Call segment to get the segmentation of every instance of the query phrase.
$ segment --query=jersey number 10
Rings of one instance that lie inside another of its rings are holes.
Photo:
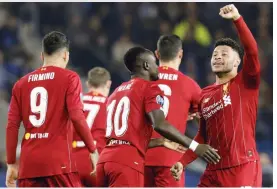
[[[107,122],[106,137],[110,137],[114,128],[115,135],[118,137],[123,136],[127,130],[128,128],[128,117],[130,110],[130,101],[128,97],[125,96],[121,98],[116,107],[115,113],[114,116],[114,120],[113,117],[113,113],[115,108],[116,102],[116,100],[114,100],[108,105],[107,110]],[[120,128],[119,122],[120,124],[120,115],[122,111],[121,121],[122,123]]]

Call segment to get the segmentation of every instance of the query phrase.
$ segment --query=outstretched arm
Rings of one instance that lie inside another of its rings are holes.
[[[240,41],[243,46],[245,53],[243,59],[243,66],[242,71],[243,79],[245,83],[248,88],[258,88],[260,83],[260,65],[258,55],[258,48],[257,43],[248,27],[243,18],[239,13],[236,7],[232,4],[224,7],[220,9],[220,13],[219,13],[223,18],[228,19],[232,19],[236,27]]]
[[[203,158],[207,161],[211,163],[215,163],[215,164],[219,161],[220,157],[216,152],[217,151],[208,145],[204,144],[199,144],[195,141],[186,136],[185,136],[178,131],[178,130],[165,120],[164,112],[161,109],[164,101],[162,95],[161,96],[161,91],[157,85],[151,85],[146,91],[144,102],[145,106],[145,112],[153,126],[154,130],[164,137],[172,141],[180,144],[194,151],[199,156]]]

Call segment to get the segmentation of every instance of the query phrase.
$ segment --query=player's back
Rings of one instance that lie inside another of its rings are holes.
[[[72,132],[73,126],[68,114],[67,102],[68,98],[73,98],[68,89],[70,81],[79,79],[76,73],[65,69],[51,66],[41,68],[25,76],[18,81],[16,85],[16,96],[18,101],[23,122],[25,129],[25,134],[22,143],[19,169],[19,178],[29,178],[54,175],[72,172],[76,171],[75,163],[72,157],[72,150],[71,146],[72,140]],[[78,107],[71,106],[71,110]]]
[[[106,119],[106,97],[99,93],[95,92],[92,91],[85,94],[82,97],[83,102],[84,106],[84,112],[89,128],[91,132],[98,151],[99,154],[105,146],[105,141]],[[88,151],[80,137],[76,132],[74,129],[73,138],[73,147],[76,152],[82,149]]]
[[[106,162],[117,162],[131,167],[141,172],[144,172],[144,157],[153,129],[149,121],[146,116],[146,112],[152,111],[153,108],[159,109],[161,107],[156,102],[156,97],[162,93],[155,84],[154,86],[152,82],[138,78],[134,78],[128,82],[126,82],[119,86],[108,99],[107,106],[107,127],[106,134],[107,140],[107,145],[102,152],[99,159],[99,163]]]
[[[193,80],[179,71],[169,67],[163,66],[159,68],[159,80],[156,82],[160,88],[164,93],[164,104],[163,108],[165,115],[167,121],[178,129],[181,133],[185,133],[187,122],[188,112],[198,112],[198,105],[200,97],[201,90],[197,83]],[[146,165],[153,166],[171,166],[177,161],[181,158],[182,154],[176,151],[171,150],[164,147],[156,147],[148,150],[146,156]],[[162,138],[158,133],[154,131],[151,138]],[[163,158],[159,158],[159,154],[163,154]]]

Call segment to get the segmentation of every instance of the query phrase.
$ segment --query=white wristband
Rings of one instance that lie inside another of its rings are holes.
[[[189,147],[189,149],[190,149],[194,152],[199,144],[199,143],[193,140],[192,141]]]

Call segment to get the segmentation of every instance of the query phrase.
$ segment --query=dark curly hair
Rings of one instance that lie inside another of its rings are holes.
[[[66,35],[60,32],[57,31],[53,31],[45,35],[42,41],[43,51],[44,52],[49,55],[51,55],[59,50],[63,48],[67,48],[69,50],[70,41],[67,39]]]
[[[136,47],[134,47],[128,50],[124,56],[124,62],[126,67],[131,73],[135,71],[135,68],[138,61],[142,61],[141,60],[140,56],[145,53],[149,53],[151,54],[153,53],[149,50],[145,48],[138,46]]]

